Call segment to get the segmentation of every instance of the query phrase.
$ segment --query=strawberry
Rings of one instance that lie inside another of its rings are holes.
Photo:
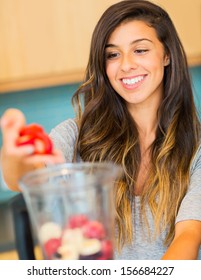
[[[25,126],[21,129],[19,134],[21,135],[19,136],[30,135],[35,134],[37,132],[42,132],[43,134],[44,130],[43,127],[38,124],[33,123]]]
[[[106,234],[104,227],[101,222],[95,221],[90,221],[84,225],[82,229],[83,231],[83,235],[87,238],[95,238],[100,239],[100,240],[104,238]]]
[[[109,240],[103,240],[101,244],[101,256],[97,259],[100,260],[112,260],[113,258],[113,249],[112,242]]]
[[[61,243],[61,240],[57,238],[53,238],[49,239],[46,243],[45,241],[44,248],[45,252],[49,260],[50,259],[51,259],[53,255],[58,251],[56,250],[60,247]]]
[[[88,223],[88,219],[87,216],[83,215],[85,214],[80,214],[78,215],[74,215],[70,217],[68,223],[68,227],[73,229],[75,228],[79,228],[83,226],[87,223]]]
[[[53,145],[51,140],[40,125],[36,124],[31,124],[22,128],[20,132],[19,133],[19,138],[17,139],[17,143],[16,143],[18,146],[30,144],[35,146],[35,149],[34,154],[51,154],[53,149]]]

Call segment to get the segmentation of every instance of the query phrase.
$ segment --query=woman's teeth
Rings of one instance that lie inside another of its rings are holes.
[[[122,79],[122,82],[125,84],[129,85],[133,85],[138,82],[142,81],[144,78],[144,76],[140,76],[130,79]]]

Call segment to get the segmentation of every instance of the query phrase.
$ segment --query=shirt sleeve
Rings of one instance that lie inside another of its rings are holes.
[[[176,218],[176,223],[180,221],[189,220],[196,220],[201,221],[201,144],[196,154],[193,161],[191,170],[190,183],[188,190],[184,198],[183,199],[179,209],[178,214]]]
[[[73,119],[69,119],[57,125],[56,127],[51,130],[49,135],[53,142],[54,146],[54,148],[59,150],[62,152],[66,162],[72,162],[74,153],[75,145],[75,144],[77,140],[78,132],[78,128],[76,123]]]

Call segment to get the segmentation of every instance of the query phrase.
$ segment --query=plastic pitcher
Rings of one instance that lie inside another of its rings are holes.
[[[111,163],[88,163],[69,163],[48,167],[30,172],[23,176],[19,183],[27,206],[33,229],[43,253],[44,259],[96,260],[104,260],[113,259],[114,237],[114,193],[115,181],[121,172],[121,168]]]

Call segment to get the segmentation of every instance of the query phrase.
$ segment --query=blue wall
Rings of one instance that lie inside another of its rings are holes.
[[[42,125],[45,129],[48,134],[53,126],[54,127],[59,123],[64,120],[75,116],[75,114],[71,102],[71,98],[73,94],[76,90],[80,84],[68,84],[68,85],[39,89],[15,92],[0,94],[0,117],[6,109],[12,107],[17,108],[23,111],[26,117],[28,123],[36,122]],[[190,68],[190,72],[192,77],[193,87],[196,104],[199,111],[200,119],[201,117],[201,66],[197,67]],[[2,196],[1,189],[6,189],[0,173],[0,203],[1,201],[1,197],[4,201],[4,197]],[[2,136],[0,130],[0,147],[2,143]]]
[[[74,112],[73,108],[71,104],[71,98],[73,94],[78,87],[78,84],[72,84],[74,85],[69,85],[47,88],[30,90],[3,94],[0,95],[0,116],[8,108],[12,107],[17,108],[23,111],[26,117],[28,123],[36,122],[40,124],[45,128],[48,133],[53,126],[66,119],[74,116]]]
[[[191,77],[192,75],[193,88],[195,100],[198,110],[200,118],[201,120],[201,66],[197,66],[199,67],[194,67],[190,69]]]
[[[75,115],[73,108],[71,104],[71,98],[73,94],[78,87],[79,84],[71,84],[67,85],[48,88],[16,92],[3,94],[0,94],[0,117],[6,109],[10,107],[18,108],[23,111],[27,119],[27,123],[36,122],[41,124],[45,129],[48,132],[57,124],[62,121]],[[197,67],[190,68],[190,72],[192,77],[194,94],[197,107],[201,117],[201,66]],[[1,144],[1,133],[0,135],[0,146]]]

